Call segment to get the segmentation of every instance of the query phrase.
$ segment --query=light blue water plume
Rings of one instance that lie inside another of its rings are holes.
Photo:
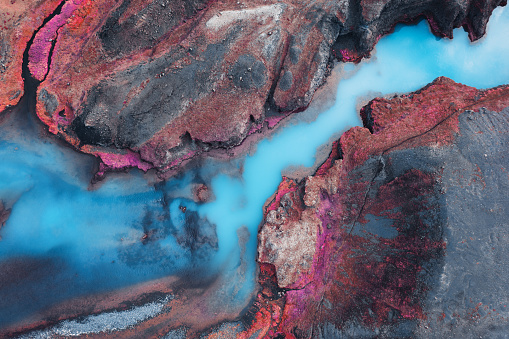
[[[436,38],[430,32],[427,24],[424,20],[414,26],[398,25],[394,34],[381,39],[372,58],[356,66],[350,64],[345,66],[345,78],[339,82],[335,104],[311,123],[299,123],[285,128],[271,138],[260,141],[254,154],[246,157],[242,179],[225,176],[219,176],[213,180],[212,187],[218,199],[200,208],[200,212],[217,225],[220,246],[217,259],[221,262],[227,259],[235,243],[233,231],[241,225],[247,225],[252,235],[257,235],[258,226],[262,219],[262,207],[268,197],[274,193],[281,180],[281,172],[291,165],[300,165],[308,167],[314,165],[317,148],[328,141],[333,135],[337,136],[350,127],[361,125],[356,106],[358,98],[368,95],[372,98],[390,93],[415,91],[440,76],[446,76],[458,82],[481,88],[492,87],[509,82],[509,45],[505,42],[509,32],[509,10],[500,7],[494,13],[489,24],[487,36],[474,44],[470,43],[467,33],[459,29],[454,30],[454,40]],[[257,238],[253,236],[249,244],[250,261],[255,261]],[[246,290],[252,288],[252,283]]]
[[[82,294],[104,291],[180,272],[192,268],[206,272],[222,272],[226,290],[234,301],[242,303],[255,287],[255,261],[258,227],[262,219],[262,205],[275,191],[281,179],[281,173],[290,166],[314,166],[317,148],[350,127],[360,125],[356,104],[359,97],[417,90],[439,76],[446,76],[465,84],[482,88],[495,86],[509,82],[509,45],[505,42],[509,33],[509,10],[497,9],[490,20],[486,37],[474,44],[469,43],[466,32],[454,30],[455,40],[435,39],[424,21],[414,26],[398,26],[394,34],[381,39],[372,58],[356,66],[346,65],[339,85],[335,105],[309,123],[296,120],[270,138],[259,142],[254,153],[243,159],[242,173],[213,175],[211,186],[215,201],[200,205],[189,200],[189,185],[195,174],[188,173],[161,186],[155,186],[138,172],[108,178],[98,189],[88,190],[92,164],[87,158],[59,145],[39,138],[30,130],[13,131],[6,125],[0,127],[0,199],[12,207],[12,213],[4,228],[0,229],[0,264],[16,258],[46,258],[53,275],[23,280],[16,286],[6,285],[0,288],[0,294],[5,297],[0,303],[0,326],[56,302]],[[214,229],[205,219],[217,226],[218,250],[212,245],[203,245],[204,250],[192,250],[180,240],[188,233],[186,212],[198,211],[197,221],[201,228]],[[236,271],[240,266],[240,251],[237,230],[245,225],[250,233],[245,260],[249,263],[244,280],[235,283]],[[223,165],[208,160],[198,174],[208,176]],[[151,230],[156,233],[151,242],[142,242],[144,234]],[[184,214],[181,205],[188,209]]]

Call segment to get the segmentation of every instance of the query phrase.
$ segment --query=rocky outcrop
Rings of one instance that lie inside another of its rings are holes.
[[[262,274],[262,289],[273,292],[259,294],[259,310],[252,313],[253,324],[249,333],[261,331],[270,337],[304,338],[359,337],[365,335],[396,337],[457,337],[460,332],[482,336],[488,333],[504,333],[507,329],[506,317],[504,284],[498,277],[509,273],[509,265],[497,263],[493,258],[509,252],[509,245],[496,239],[507,232],[506,222],[509,212],[505,205],[509,161],[505,155],[509,134],[509,86],[482,91],[456,83],[446,78],[439,78],[425,88],[412,94],[372,100],[361,112],[365,126],[348,130],[334,146],[331,155],[315,174],[298,182],[287,179],[283,180],[272,202],[268,205],[259,234],[258,260],[271,279]],[[472,324],[472,318],[480,319],[479,305],[486,306],[482,320]]]
[[[256,131],[273,126],[291,112],[297,112],[307,107],[317,88],[323,84],[334,61],[357,61],[368,54],[381,36],[390,32],[397,22],[408,22],[423,16],[427,18],[435,34],[450,37],[454,27],[465,26],[473,40],[482,36],[489,17],[494,7],[505,4],[504,0],[472,1],[468,0],[434,1],[395,0],[375,1],[265,1],[257,0],[220,2],[216,1],[118,0],[114,1],[62,0],[61,2],[27,3],[24,13],[35,12],[8,27],[9,38],[2,41],[2,52],[10,61],[5,67],[2,81],[12,85],[0,97],[3,105],[12,104],[20,96],[22,67],[35,85],[40,84],[36,96],[38,116],[51,132],[59,135],[81,151],[95,155],[103,161],[99,172],[136,166],[144,171],[155,167],[161,174],[177,168],[190,159],[210,150],[235,148]],[[38,28],[31,38],[24,28],[24,21]],[[40,12],[47,16],[43,23],[39,23]],[[20,50],[27,46],[24,56]]]
[[[57,6],[60,1],[54,0],[43,1],[29,0],[2,0],[0,3],[0,105],[0,112],[9,107],[17,104],[24,93],[24,87],[22,75],[22,65],[24,52],[36,28],[44,24],[44,18],[48,17]]]

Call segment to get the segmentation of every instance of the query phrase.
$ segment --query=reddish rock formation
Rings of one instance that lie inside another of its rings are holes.
[[[212,192],[209,189],[205,184],[194,184],[192,188],[193,197],[193,201],[203,203],[211,201],[213,198]]]
[[[27,45],[33,34],[35,29],[43,24],[44,19],[55,9],[59,2],[56,0],[40,1],[32,0],[0,0],[0,84],[0,112],[6,108],[15,105],[20,99],[24,93],[22,74],[23,55]]]
[[[51,16],[45,11],[46,20],[28,45],[24,71],[32,75],[35,86],[42,81],[37,92],[37,114],[51,132],[59,135],[81,151],[95,155],[102,160],[99,176],[108,171],[135,166],[145,171],[154,167],[161,173],[177,168],[190,159],[213,149],[227,149],[238,146],[247,136],[262,128],[271,127],[290,112],[300,111],[308,105],[318,87],[324,83],[334,59],[345,61],[356,61],[368,55],[374,44],[398,22],[411,21],[425,15],[437,35],[451,37],[453,27],[466,26],[473,41],[483,35],[488,18],[495,7],[504,4],[503,0],[476,1],[454,0],[441,2],[405,0],[364,1],[267,1],[263,0],[233,1],[215,1],[119,0],[113,1],[63,0],[57,5],[54,1],[44,3],[53,9]],[[4,80],[12,87],[0,97],[4,107],[20,96],[13,96],[21,87],[22,50],[27,44],[30,34],[23,33],[23,38],[14,44],[15,36],[23,26],[16,23],[8,27],[9,38],[4,45],[18,52],[2,52],[11,60]],[[26,11],[43,12],[38,4],[27,5]],[[38,28],[38,21],[29,17],[25,21]]]
[[[258,303],[262,307],[252,316],[254,321],[245,338],[259,330],[268,337],[301,338],[329,337],[322,332],[331,324],[331,333],[359,335],[364,331],[386,331],[386,336],[399,335],[398,324],[414,320],[411,331],[415,331],[416,324],[431,315],[426,310],[428,293],[439,285],[439,273],[448,257],[455,257],[454,245],[445,256],[446,240],[443,235],[456,227],[447,215],[453,215],[459,207],[452,201],[451,194],[471,203],[478,195],[481,202],[493,198],[486,188],[486,181],[503,175],[507,160],[486,161],[489,153],[504,152],[504,144],[509,134],[509,85],[483,91],[456,83],[446,78],[439,78],[418,92],[389,99],[379,98],[371,101],[361,112],[366,127],[349,129],[334,146],[331,155],[315,174],[300,182],[284,179],[266,213],[259,235],[258,259],[263,271],[270,271],[278,286],[279,295],[260,293]],[[461,224],[459,229],[468,234],[471,229],[497,229],[497,225],[482,218]],[[464,142],[478,135],[487,139],[467,147]],[[274,290],[273,284],[266,277],[260,281],[262,288]],[[499,206],[502,193],[495,193],[499,196],[493,203]],[[466,157],[472,160],[468,166],[460,161]],[[493,185],[492,189],[499,192],[499,186]],[[344,332],[354,327],[354,333]]]

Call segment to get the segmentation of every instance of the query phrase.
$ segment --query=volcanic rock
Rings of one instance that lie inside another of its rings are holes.
[[[29,41],[34,33],[34,29],[43,25],[44,18],[48,17],[57,6],[60,1],[54,0],[43,1],[29,0],[1,0],[0,3],[0,105],[0,112],[6,108],[15,105],[20,100],[24,93],[24,89],[22,75],[23,54]]]
[[[467,0],[432,1],[398,0],[370,1],[265,1],[258,0],[236,1],[98,0],[63,0],[58,5],[53,1],[40,4],[29,2],[19,8],[21,21],[12,20],[7,28],[8,39],[2,39],[1,58],[9,61],[2,72],[2,82],[9,84],[0,96],[3,107],[14,103],[21,94],[22,49],[26,46],[24,70],[39,87],[36,96],[38,116],[51,132],[59,135],[81,151],[95,155],[103,161],[100,172],[134,166],[146,171],[154,167],[161,173],[177,168],[190,159],[213,149],[228,149],[240,145],[247,136],[262,128],[272,127],[289,113],[306,109],[317,88],[323,84],[335,60],[356,62],[367,55],[381,36],[390,32],[397,22],[407,22],[423,17],[427,18],[435,35],[451,37],[453,27],[465,26],[473,40],[483,36],[488,18],[495,7],[505,4],[504,0],[471,1]],[[25,29],[25,23],[39,28],[31,39]],[[41,27],[39,18],[43,17],[47,16]],[[54,11],[48,15],[47,6]]]
[[[313,258],[315,254],[317,236],[322,225],[320,220],[312,210],[305,209],[302,202],[301,192],[291,180],[285,179],[278,192],[279,196],[267,213],[265,226],[259,233],[259,262],[274,264],[277,271],[277,276],[280,287],[289,288],[300,288],[310,281],[304,277],[312,275],[310,271],[313,267]]]
[[[263,267],[273,267],[273,275],[283,295],[275,301],[260,294],[258,303],[266,306],[256,312],[249,334],[262,329],[268,337],[315,338],[378,336],[391,337],[454,337],[466,334],[480,336],[507,332],[506,285],[499,277],[509,274],[509,265],[501,258],[509,253],[509,247],[506,241],[508,210],[505,203],[508,189],[506,146],[509,140],[509,85],[481,91],[442,77],[415,93],[387,98],[373,99],[361,112],[365,127],[351,128],[335,143],[330,156],[314,175],[297,182],[286,178],[282,182],[272,202],[268,205],[259,234],[258,260]],[[270,320],[263,317],[265,311],[273,314]],[[262,287],[269,280],[260,280]],[[274,314],[274,307],[283,309]]]
[[[204,203],[208,202],[212,200],[213,200],[213,195],[211,191],[206,184],[194,184],[192,187],[193,199],[195,202]]]

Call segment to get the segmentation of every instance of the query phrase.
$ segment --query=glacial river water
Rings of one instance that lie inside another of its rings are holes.
[[[439,76],[447,76],[458,82],[481,88],[492,87],[509,82],[509,10],[498,8],[490,20],[486,37],[471,45],[464,30],[454,30],[454,40],[438,39],[430,33],[426,21],[413,26],[398,26],[394,34],[380,39],[372,58],[357,65],[338,65],[342,73],[334,105],[310,123],[294,118],[270,138],[262,140],[251,154],[231,164],[209,160],[204,162],[203,167],[164,184],[155,186],[140,172],[111,176],[95,189],[89,189],[93,163],[89,156],[81,155],[41,135],[28,114],[18,112],[0,125],[0,198],[13,211],[6,224],[0,231],[0,328],[58,302],[77,296],[106,291],[165,276],[185,272],[196,275],[197,279],[221,271],[232,303],[243,307],[255,286],[256,233],[262,218],[262,206],[277,188],[283,171],[291,166],[314,166],[317,149],[349,128],[360,124],[356,103],[362,98],[417,90]],[[190,199],[188,183],[195,177],[212,178],[211,185],[215,200],[199,206]],[[250,231],[243,261],[248,263],[242,275],[235,274],[240,265],[239,228],[244,226]],[[195,246],[187,241],[189,222],[201,228],[204,241]],[[151,234],[150,241],[140,241],[147,231]],[[217,250],[213,240],[214,224],[217,232]]]

